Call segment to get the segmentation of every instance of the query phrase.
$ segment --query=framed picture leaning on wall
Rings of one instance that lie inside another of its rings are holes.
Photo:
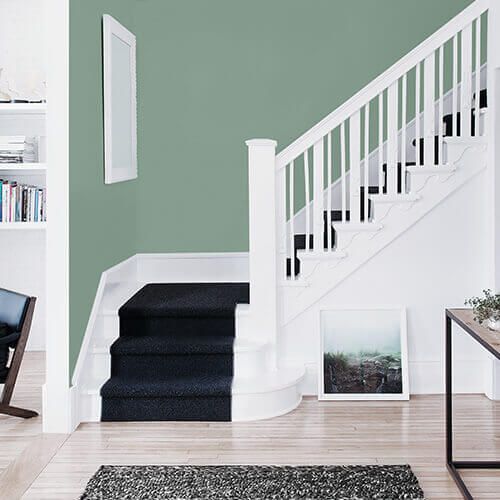
[[[318,388],[319,400],[405,400],[409,398],[406,310],[402,308],[381,307],[373,308],[346,308],[320,311],[320,342]]]

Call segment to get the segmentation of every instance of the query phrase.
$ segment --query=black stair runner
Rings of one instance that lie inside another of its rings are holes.
[[[207,283],[197,284],[188,283],[184,284],[148,284],[120,308],[120,336],[111,346],[111,377],[101,388],[103,421],[187,420],[192,421],[231,421],[231,389],[233,373],[234,314],[236,303],[249,303],[249,288],[247,283]]]

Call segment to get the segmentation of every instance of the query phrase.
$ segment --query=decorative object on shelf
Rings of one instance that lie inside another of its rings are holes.
[[[2,74],[4,70],[4,68],[0,68],[0,103],[10,103],[12,100],[11,96],[6,90],[7,86],[7,82],[3,82],[2,79]]]
[[[30,137],[19,135],[21,136],[0,136],[0,164],[35,163],[39,161],[39,137]]]
[[[36,300],[36,298],[27,296],[8,290],[0,289],[0,323],[4,331],[7,335],[0,336],[0,350],[4,358],[6,350],[9,358],[9,349],[13,349],[14,351],[9,364],[0,366],[0,384],[4,384],[2,393],[0,399],[0,414],[14,416],[24,418],[31,418],[39,415],[34,411],[28,410],[16,407],[10,405],[10,403],[25,350],[31,326]]]
[[[320,362],[318,395],[320,400],[409,400],[406,312],[405,308],[376,308],[324,310],[320,312]]]
[[[103,15],[103,51],[104,121],[105,165],[105,184],[129,180],[137,178],[137,126],[136,81],[136,37],[115,19],[108,15]]]
[[[488,328],[494,331],[500,332],[500,294],[495,294],[489,289],[484,289],[483,291],[484,297],[473,297],[465,301],[465,305],[472,307],[474,316],[474,320],[481,324],[486,323]]]

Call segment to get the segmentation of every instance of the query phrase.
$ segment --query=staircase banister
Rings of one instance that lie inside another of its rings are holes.
[[[409,71],[419,62],[423,60],[486,11],[490,4],[491,0],[476,0],[398,61],[363,88],[348,100],[307,131],[283,150],[276,157],[276,169],[283,168],[347,119]]]

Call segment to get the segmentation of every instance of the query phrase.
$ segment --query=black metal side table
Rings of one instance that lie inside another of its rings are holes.
[[[471,309],[446,309],[446,353],[445,357],[446,395],[446,460],[448,469],[465,499],[474,500],[460,475],[459,469],[500,469],[500,461],[457,461],[453,460],[453,434],[452,395],[452,321],[458,325],[475,340],[498,359],[500,360],[500,335],[496,334],[485,327],[474,321]]]

